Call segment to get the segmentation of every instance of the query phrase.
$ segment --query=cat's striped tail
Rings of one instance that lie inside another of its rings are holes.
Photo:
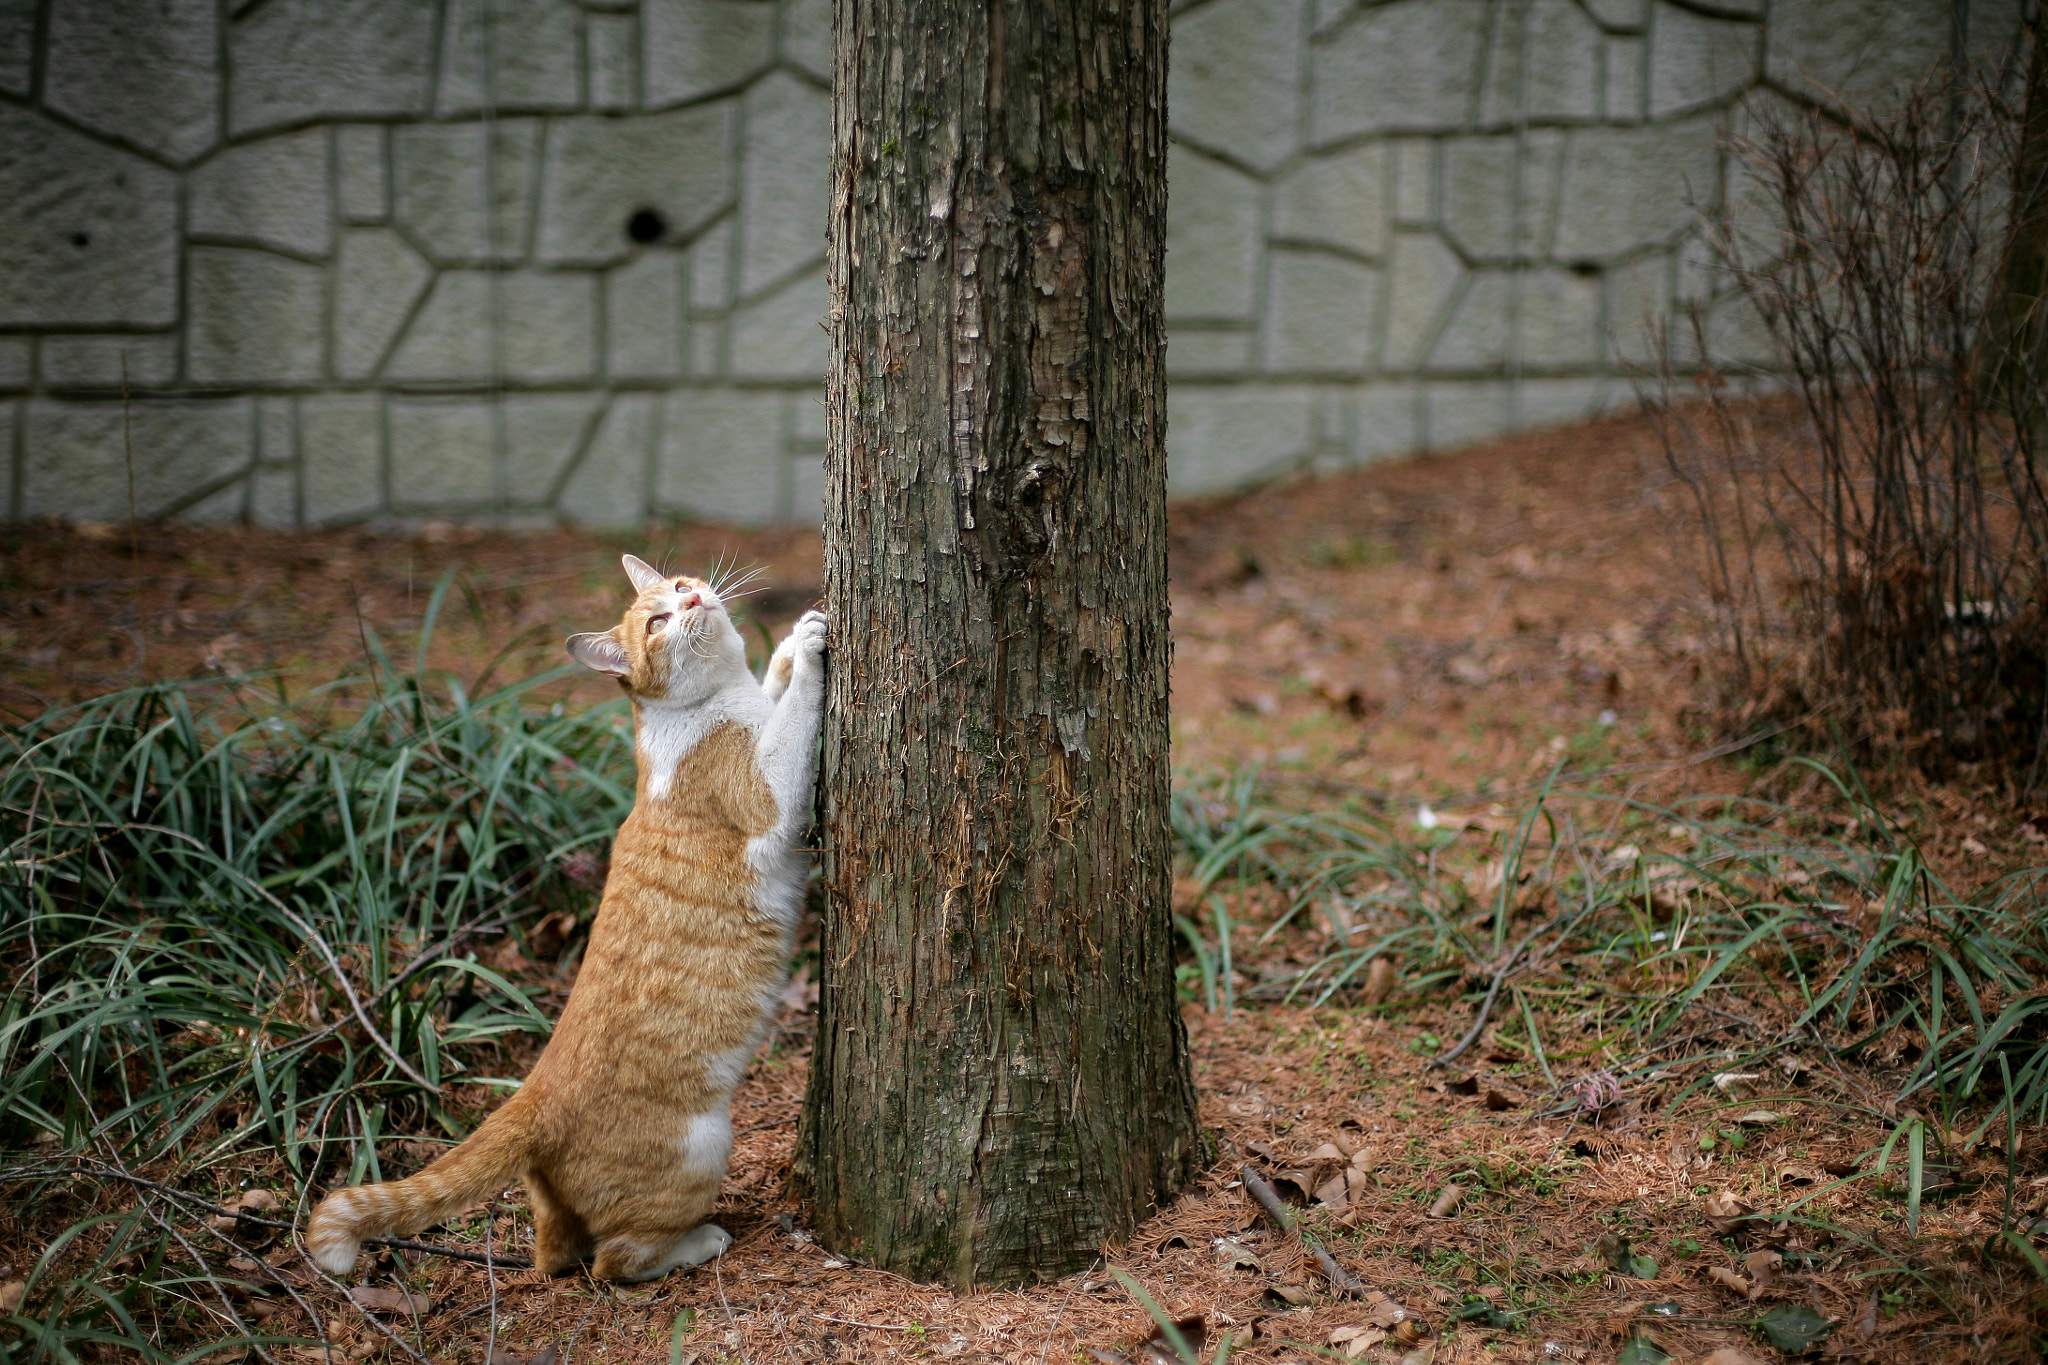
[[[526,1163],[527,1127],[518,1119],[518,1097],[490,1116],[471,1137],[411,1178],[394,1182],[353,1187],[331,1193],[314,1209],[305,1238],[314,1263],[330,1274],[342,1275],[354,1266],[363,1238],[414,1234],[471,1205],[520,1175]]]

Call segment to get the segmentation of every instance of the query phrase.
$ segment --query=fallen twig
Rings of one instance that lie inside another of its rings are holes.
[[[1288,1215],[1272,1187],[1248,1165],[1241,1170],[1244,1185],[1268,1216],[1282,1232],[1295,1234],[1317,1260],[1334,1290],[1344,1297],[1363,1300],[1369,1292],[1365,1286],[1345,1271],[1325,1249],[1311,1238],[1303,1234]]]
[[[1485,1028],[1498,995],[1507,977],[1512,974],[1527,954],[1530,946],[1539,936],[1555,928],[1565,917],[1560,915],[1526,935],[1494,973],[1488,990],[1476,1013],[1473,1023],[1458,1043],[1429,1061],[1427,1065],[1434,1067],[1446,1065],[1461,1055],[1475,1043]]]
[[[881,1323],[872,1323],[853,1319],[813,1313],[812,1317],[821,1321],[854,1326],[872,1330],[903,1332],[912,1332],[920,1330],[912,1326]]]

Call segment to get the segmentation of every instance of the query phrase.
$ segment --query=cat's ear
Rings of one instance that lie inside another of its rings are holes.
[[[577,661],[598,672],[622,677],[631,674],[631,665],[623,649],[611,632],[577,634],[566,640],[568,651]]]
[[[667,584],[666,577],[637,557],[631,554],[627,554],[622,557],[622,564],[637,591],[644,591],[653,586]]]

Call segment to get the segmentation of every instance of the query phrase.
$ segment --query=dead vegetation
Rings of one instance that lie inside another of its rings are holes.
[[[1453,1362],[1831,1356],[1883,1361],[2035,1358],[2048,1321],[2035,1231],[2048,1200],[2040,1111],[2041,910],[2033,881],[2048,814],[2012,804],[1990,777],[1803,762],[1767,726],[1725,742],[1700,706],[1704,645],[1668,548],[1675,497],[1650,427],[1620,420],[1179,512],[1175,525],[1176,728],[1185,1011],[1214,1160],[1203,1180],[1090,1271],[1030,1290],[958,1298],[847,1263],[812,1241],[782,1191],[808,1052],[809,963],[801,961],[778,1031],[735,1098],[736,1155],[718,1214],[736,1246],[715,1266],[628,1289],[387,1248],[352,1291],[315,1276],[279,1227],[333,1182],[417,1168],[485,1109],[538,1043],[519,1021],[560,1008],[600,869],[577,833],[607,817],[573,792],[616,775],[599,701],[557,682],[501,699],[478,675],[503,642],[531,627],[536,661],[609,605],[616,548],[565,534],[414,541],[145,528],[136,560],[118,539],[44,527],[4,551],[11,696],[22,713],[158,676],[208,676],[211,644],[234,633],[248,668],[288,667],[283,711],[268,686],[183,693],[237,706],[253,763],[206,780],[285,784],[303,750],[370,815],[394,798],[420,887],[461,872],[468,902],[387,882],[381,954],[337,911],[334,962],[265,909],[232,942],[183,927],[191,884],[224,884],[225,850],[184,865],[171,839],[49,825],[53,786],[17,783],[6,799],[15,893],[45,897],[0,949],[10,973],[0,1331],[15,1359],[222,1358],[553,1362],[1172,1359],[1136,1289],[1202,1340],[1202,1360]],[[487,820],[460,775],[507,732],[563,756],[521,771],[549,800],[521,830]],[[424,1238],[490,1258],[526,1245],[518,1190]],[[763,615],[794,616],[815,589],[816,541],[768,541],[789,599]],[[174,1028],[102,1028],[124,982],[180,1015]],[[394,662],[381,687],[315,698],[312,683],[360,669],[380,643]],[[320,822],[348,802],[308,800],[290,856],[342,847]],[[451,758],[378,786],[416,725]],[[232,1010],[177,995],[180,980],[249,982]],[[160,709],[131,724],[115,757],[176,738]],[[302,888],[251,852],[250,880],[294,905]],[[677,549],[703,559],[745,538],[685,531]],[[206,809],[275,809],[283,787],[207,802]],[[1247,1193],[1247,1167],[1285,1202],[1284,1229]],[[468,831],[403,823],[426,808],[466,815]],[[394,1066],[379,1037],[442,1089],[436,1099]],[[162,801],[165,785],[79,784]],[[137,866],[162,882],[138,904]]]

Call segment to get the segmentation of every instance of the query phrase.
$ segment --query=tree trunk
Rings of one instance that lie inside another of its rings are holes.
[[[1165,0],[1148,0],[837,0],[826,582],[833,631],[825,762],[829,841],[818,1032],[795,1179],[827,1247],[913,1278],[967,1288],[1019,1284],[1080,1269],[1191,1178],[1201,1149],[1172,963],[1168,802],[1168,676],[1162,287],[1165,192]]]
[[[1988,337],[1989,375],[1983,375],[2007,410],[2034,429],[2041,425],[2043,404],[2039,393],[2044,333],[2044,300],[2048,300],[2048,46],[2043,43],[2044,27],[2038,19],[2028,27],[2030,47],[2020,133],[2012,183],[2012,219],[2007,228],[2006,252]]]

